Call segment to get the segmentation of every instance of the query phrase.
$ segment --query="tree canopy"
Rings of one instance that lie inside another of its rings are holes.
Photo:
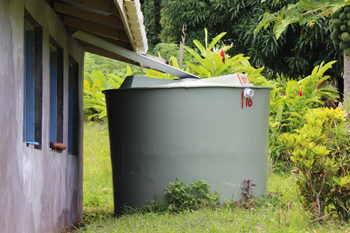
[[[288,27],[298,22],[301,27],[308,25],[313,25],[317,22],[326,18],[329,19],[332,13],[332,18],[337,18],[341,12],[344,16],[349,10],[350,0],[334,0],[330,1],[326,0],[300,0],[294,4],[290,4],[281,8],[277,11],[272,13],[270,12],[265,12],[264,15],[255,31],[256,34],[262,28],[266,29],[272,26],[269,24],[273,21],[273,29],[276,39],[280,38],[284,34],[288,33]],[[341,100],[344,92],[350,93],[350,60],[349,51],[346,51],[343,57],[343,49],[349,45],[340,43],[338,50],[337,48],[338,58],[338,63],[335,72],[336,75],[344,75],[344,78],[338,76],[338,90],[341,94]],[[336,31],[334,22],[331,28],[333,28],[333,34],[329,37],[333,39],[333,46],[339,43],[336,37],[335,39]],[[277,3],[280,0],[273,0]],[[343,30],[348,28],[343,26]],[[326,52],[328,48],[324,48]]]
[[[265,12],[263,18],[260,22],[256,30],[257,33],[262,27],[268,27],[271,22],[275,22],[273,29],[277,39],[284,33],[289,25],[294,23],[298,23],[301,25],[308,23],[312,23],[320,18],[320,17],[325,16],[329,17],[330,14],[335,11],[346,5],[350,5],[350,0],[335,0],[331,1],[327,0],[301,0],[293,4],[291,4],[280,9],[276,12]],[[273,0],[277,3],[281,0]]]
[[[291,77],[295,77],[312,71],[313,67],[324,61],[338,60],[333,69],[329,74],[333,77],[341,77],[343,67],[342,62],[343,57],[341,52],[333,43],[330,38],[331,32],[330,27],[330,23],[327,17],[323,16],[318,20],[314,22],[314,26],[306,25],[301,25],[297,23],[290,24],[285,33],[281,34],[279,39],[277,40],[274,33],[275,31],[273,25],[267,25],[265,29],[256,33],[254,32],[262,18],[263,14],[267,12],[273,13],[281,10],[291,4],[297,3],[297,0],[281,0],[277,1],[271,0],[237,0],[233,1],[229,0],[189,0],[185,1],[177,0],[163,0],[163,15],[162,19],[163,27],[163,33],[174,42],[179,42],[182,34],[182,26],[186,24],[186,40],[189,46],[194,46],[189,43],[198,38],[204,38],[204,32],[203,28],[207,28],[209,33],[209,38],[213,38],[216,35],[222,32],[228,32],[222,42],[233,47],[230,51],[231,55],[243,53],[251,57],[251,64],[257,67],[265,66],[273,75],[277,73],[282,73]]]
[[[144,21],[146,32],[147,32],[148,44],[151,49],[156,45],[161,42],[160,35],[162,28],[160,23],[161,15],[161,0],[144,0],[142,5],[142,9],[144,16]]]

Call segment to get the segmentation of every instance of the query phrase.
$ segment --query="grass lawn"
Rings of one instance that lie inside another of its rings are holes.
[[[84,180],[83,184],[84,194],[84,207],[98,207],[113,206],[112,172],[111,167],[111,163],[110,158],[108,153],[100,153],[104,151],[109,151],[109,140],[107,136],[101,136],[101,134],[107,133],[108,129],[106,124],[103,125],[99,124],[85,124],[84,131]]]
[[[117,218],[110,215],[113,208],[112,185],[112,178],[109,155],[105,154],[100,154],[102,150],[109,150],[108,142],[108,138],[98,134],[107,133],[107,129],[106,125],[93,124],[86,124],[84,135],[84,210],[86,218],[89,222],[85,228],[80,228],[79,231],[84,232],[350,232],[350,225],[343,225],[334,220],[325,221],[321,223],[311,219],[310,214],[303,209],[299,201],[295,183],[295,178],[289,174],[270,174],[268,181],[268,192],[277,192],[280,194],[274,199],[264,199],[260,207],[249,209],[234,207],[203,208],[199,211],[187,212],[180,214],[163,213],[127,214]],[[97,216],[92,217],[95,213]]]

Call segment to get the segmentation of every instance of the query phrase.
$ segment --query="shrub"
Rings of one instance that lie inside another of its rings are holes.
[[[203,45],[197,40],[192,41],[197,46],[197,51],[189,47],[185,46],[185,53],[183,70],[196,75],[202,78],[207,78],[219,76],[236,73],[245,73],[248,78],[252,78],[259,77],[263,68],[257,69],[253,68],[248,61],[249,57],[245,57],[244,54],[238,54],[231,58],[225,52],[233,46],[219,46],[217,45],[221,38],[225,36],[226,32],[221,33],[214,38],[210,44],[208,44],[208,33],[205,28],[205,45]],[[147,70],[147,76],[149,77],[167,79],[178,79],[178,78],[169,74],[165,74],[154,70]],[[172,54],[162,52],[169,60],[169,64],[179,69],[180,69],[175,52]],[[169,46],[170,52],[172,48],[170,44],[164,44]],[[160,53],[157,54],[161,57]],[[197,53],[198,50],[201,53]],[[160,48],[165,46],[163,45]]]
[[[324,65],[323,63],[315,67],[310,75],[298,81],[291,80],[283,76],[275,80],[268,80],[261,76],[253,78],[249,78],[249,81],[256,85],[263,86],[270,86],[274,88],[271,92],[270,97],[270,115],[271,113],[270,122],[272,123],[271,127],[278,128],[283,132],[292,132],[296,129],[301,127],[305,123],[302,116],[309,108],[316,108],[325,104],[320,98],[328,98],[334,100],[340,97],[339,96],[335,88],[328,86],[322,86],[321,84],[331,77],[323,74],[337,61],[333,61]]]
[[[333,61],[326,64],[321,64],[315,67],[311,74],[311,75],[297,81],[281,76],[275,80],[268,80],[261,76],[254,78],[249,78],[250,81],[256,85],[265,86],[270,86],[274,88],[270,93],[270,97],[269,140],[269,153],[271,161],[274,167],[280,170],[285,170],[290,168],[290,166],[289,156],[280,153],[280,149],[281,145],[278,139],[280,134],[288,132],[291,133],[303,126],[307,121],[302,117],[309,109],[316,108],[325,104],[321,99],[324,98],[336,100],[339,96],[335,88],[327,85],[323,85],[321,84],[331,77],[324,75],[327,70],[331,68],[335,61]]]
[[[217,204],[220,194],[216,192],[213,196],[209,192],[210,185],[204,181],[193,181],[191,185],[186,184],[176,179],[175,181],[165,188],[165,193],[167,200],[169,204],[168,209],[173,212],[180,212],[185,210],[189,210],[196,209],[202,205],[208,205]]]
[[[264,68],[257,69],[253,68],[248,61],[250,57],[244,57],[244,54],[238,54],[231,58],[225,52],[233,46],[217,46],[217,43],[225,36],[226,32],[221,33],[214,38],[210,44],[208,44],[208,33],[205,28],[205,45],[202,45],[198,40],[194,40],[193,42],[197,48],[200,53],[199,54],[194,50],[189,47],[185,46],[184,48],[192,55],[195,60],[196,64],[192,62],[186,61],[184,62],[191,68],[190,72],[197,75],[201,78],[208,78],[226,75],[236,73],[245,73],[248,78],[255,78],[261,76],[260,73]]]
[[[282,134],[280,138],[282,143],[285,154],[291,155],[290,158],[294,165],[293,171],[298,177],[297,183],[304,206],[311,210],[315,210],[315,214],[319,217],[324,217],[327,208],[329,214],[336,213],[339,219],[346,221],[350,220],[350,174],[349,176],[350,165],[349,154],[350,150],[349,143],[350,139],[349,136],[350,132],[347,128],[346,118],[347,114],[339,108],[333,109],[324,108],[322,109],[314,109],[307,112],[304,117],[307,122],[294,134]]]

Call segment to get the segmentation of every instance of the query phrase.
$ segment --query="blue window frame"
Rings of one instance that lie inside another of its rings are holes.
[[[59,142],[63,143],[63,51],[61,47],[50,37],[50,112],[49,117],[50,115],[49,124],[49,142]]]
[[[25,9],[24,36],[24,95],[23,118],[23,140],[27,146],[32,145],[37,149],[41,149],[42,133],[42,34],[42,28]]]
[[[69,82],[68,105],[68,153],[74,155],[78,155],[79,145],[79,128],[80,122],[79,113],[78,90],[79,70],[79,66],[77,62],[70,56],[69,77]]]
[[[49,138],[49,142],[57,142],[57,52],[56,48],[50,45],[50,109]]]
[[[24,106],[24,126],[23,135],[25,143],[35,142],[34,135],[34,94],[34,61],[35,33],[34,29],[27,23],[25,23],[25,27],[24,40],[25,41],[24,48],[25,46],[24,53],[24,62],[25,66],[24,79],[24,95],[25,99]]]

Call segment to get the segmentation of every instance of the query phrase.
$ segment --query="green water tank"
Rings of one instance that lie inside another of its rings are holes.
[[[221,193],[220,200],[241,200],[243,180],[252,179],[256,195],[263,195],[266,191],[267,179],[269,103],[270,87],[253,86],[242,73],[207,79],[197,79],[165,80],[134,76],[127,77],[120,89],[104,91],[106,98],[112,166],[115,212],[120,213],[122,206],[142,207],[148,201],[155,200],[155,195],[162,201],[167,201],[164,196],[165,186],[177,179],[190,185],[195,180],[204,180],[210,183],[212,194],[216,191]]]

